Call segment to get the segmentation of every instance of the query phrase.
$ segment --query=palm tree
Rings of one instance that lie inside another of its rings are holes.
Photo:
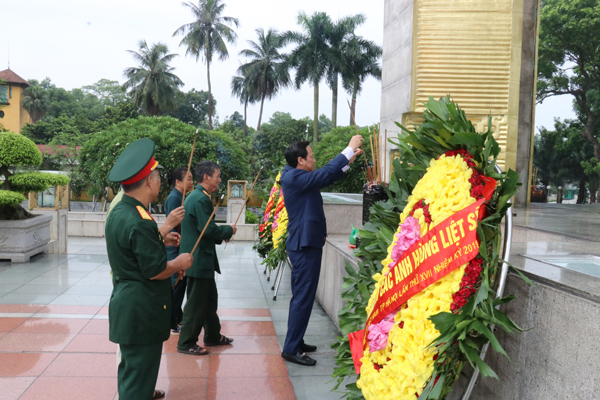
[[[284,87],[290,83],[290,78],[287,66],[285,62],[285,55],[278,51],[283,47],[284,43],[282,38],[277,31],[269,29],[266,35],[262,28],[258,28],[256,32],[258,36],[258,43],[250,40],[247,41],[251,45],[251,49],[244,49],[239,54],[251,59],[250,61],[240,66],[238,70],[243,76],[247,76],[254,91],[259,98],[261,103],[257,128],[257,131],[260,130],[264,102],[265,98],[271,99],[275,95]]]
[[[382,54],[382,48],[373,42],[356,36],[346,42],[342,50],[346,57],[346,62],[342,72],[343,88],[352,96],[351,107],[350,125],[353,125],[352,115],[356,116],[356,97],[361,92],[363,83],[367,77],[372,76],[381,81],[381,68],[379,61]]]
[[[354,36],[354,30],[360,25],[365,22],[366,18],[363,14],[358,14],[342,18],[331,25],[330,29],[327,33],[327,39],[330,46],[330,65],[328,66],[327,79],[328,84],[332,90],[332,128],[337,128],[337,111],[338,89],[338,77],[342,70],[346,65],[346,58],[350,56],[356,56],[349,54],[345,54],[343,50],[348,48],[343,44]]]
[[[30,86],[24,90],[23,97],[23,106],[29,113],[31,117],[34,124],[43,118],[50,104],[47,92],[43,88],[38,85],[33,85],[35,86]]]
[[[232,95],[239,98],[241,103],[244,104],[244,136],[247,136],[247,108],[248,104],[254,104],[258,99],[255,92],[253,92],[250,81],[247,76],[234,76],[231,83]]]
[[[323,12],[316,12],[309,18],[304,12],[300,12],[298,19],[298,24],[303,28],[303,32],[296,32],[288,31],[283,35],[285,43],[292,42],[298,45],[290,54],[288,58],[288,62],[290,66],[296,68],[296,73],[294,81],[296,88],[299,89],[304,82],[308,81],[313,85],[314,91],[314,103],[313,136],[315,143],[318,139],[318,123],[319,83],[326,73],[329,65],[329,48],[326,35],[332,24],[330,17]]]
[[[220,0],[199,0],[197,5],[190,3],[181,3],[190,9],[195,18],[193,22],[183,25],[174,32],[173,36],[180,34],[184,36],[180,44],[187,47],[186,54],[195,56],[196,60],[201,59],[205,61],[207,66],[207,75],[209,98],[208,108],[209,130],[212,130],[212,120],[213,110],[211,86],[210,73],[210,64],[213,60],[213,56],[217,54],[220,60],[226,60],[229,55],[225,41],[234,44],[238,36],[229,25],[239,26],[239,20],[233,17],[221,16],[226,5]]]
[[[131,89],[129,93],[131,97],[133,106],[142,109],[152,116],[158,115],[165,111],[173,110],[175,106],[175,97],[179,87],[183,86],[183,82],[172,72],[175,68],[168,65],[177,54],[168,54],[168,49],[166,45],[162,43],[156,43],[149,48],[145,40],[140,40],[139,44],[140,52],[129,50],[128,51],[140,65],[136,67],[127,68],[124,72],[124,76],[128,79],[123,86],[126,90]]]

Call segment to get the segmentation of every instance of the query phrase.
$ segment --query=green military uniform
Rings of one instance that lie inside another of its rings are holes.
[[[109,339],[118,344],[122,353],[121,361],[118,367],[118,390],[120,400],[152,400],[157,379],[163,342],[170,337],[169,327],[171,308],[171,292],[170,279],[158,280],[150,280],[167,268],[167,255],[165,245],[156,223],[148,213],[144,205],[134,198],[125,194],[112,210],[106,223],[105,232],[108,257],[113,273],[113,291],[111,295],[109,307]],[[149,159],[155,162],[152,156],[154,143],[147,138],[131,144],[118,159],[111,172],[110,179],[119,182],[141,173],[142,167],[147,166]],[[137,159],[133,161],[127,157],[136,152]]]
[[[187,286],[187,300],[184,310],[183,320],[177,349],[188,350],[197,344],[203,326],[205,330],[204,343],[218,342],[221,338],[220,330],[221,326],[217,313],[218,303],[218,296],[214,272],[221,273],[216,252],[216,245],[232,237],[234,231],[230,225],[218,226],[213,219],[209,224],[193,256],[194,260],[192,266],[186,273],[188,279]],[[209,195],[200,184],[186,197],[184,207],[186,216],[181,224],[181,233],[180,252],[185,253],[190,253],[213,211],[213,205]]]

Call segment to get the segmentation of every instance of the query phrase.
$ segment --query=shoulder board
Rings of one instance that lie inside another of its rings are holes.
[[[149,214],[147,212],[142,206],[136,206],[136,208],[143,219],[155,221],[153,217]]]
[[[206,196],[210,198],[210,196],[205,189],[204,191],[203,189],[203,192]]]

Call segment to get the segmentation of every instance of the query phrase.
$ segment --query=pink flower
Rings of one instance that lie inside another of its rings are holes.
[[[395,235],[397,242],[393,249],[392,248],[391,257],[393,262],[396,262],[409,247],[416,242],[421,238],[420,230],[420,226],[418,220],[413,217],[408,216],[405,220],[401,227],[401,231]]]
[[[376,324],[373,324],[368,327],[368,332],[369,347],[371,352],[382,350],[387,347],[388,336],[390,331],[394,324],[394,319],[396,312],[392,312],[386,316],[383,320]]]

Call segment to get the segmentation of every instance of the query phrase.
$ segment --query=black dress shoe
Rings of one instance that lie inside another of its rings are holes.
[[[301,365],[306,366],[312,366],[316,365],[317,361],[315,360],[303,353],[292,354],[288,353],[282,352],[281,356],[287,361]]]
[[[300,351],[304,353],[313,352],[314,352],[317,350],[317,346],[304,343],[303,342],[300,346]]]

